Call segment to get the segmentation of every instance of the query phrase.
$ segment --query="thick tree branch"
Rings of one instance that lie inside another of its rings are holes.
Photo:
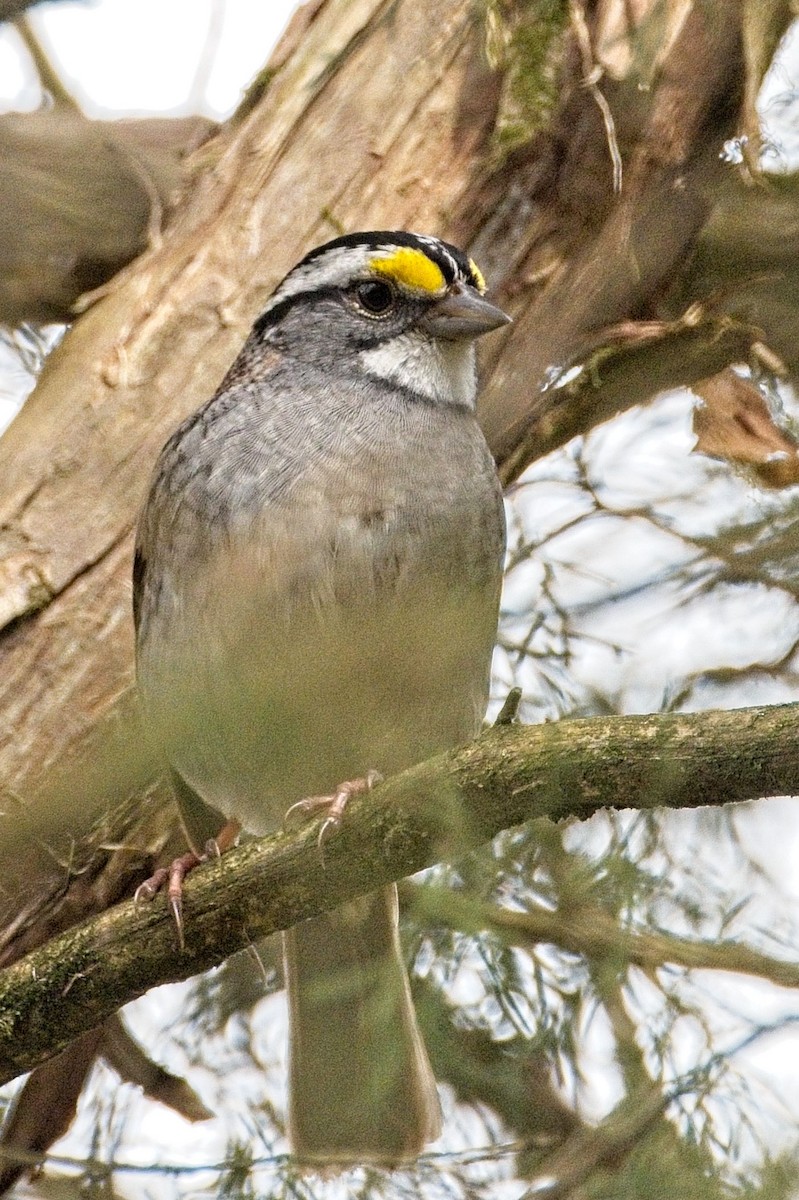
[[[797,705],[695,714],[594,719],[539,726],[495,728],[469,745],[417,766],[353,803],[344,827],[320,856],[314,826],[244,846],[190,878],[186,888],[187,950],[177,953],[173,925],[162,900],[136,910],[129,902],[73,929],[8,969],[0,979],[0,1079],[6,1080],[43,1061],[151,986],[192,976],[261,937],[336,906],[347,899],[472,848],[506,828],[536,818],[587,817],[603,807],[644,808],[713,805],[799,790],[799,745],[795,736]]]
[[[0,180],[0,323],[12,326],[24,321],[49,322],[70,320],[76,300],[83,293],[103,285],[159,235],[161,226],[176,203],[184,160],[216,127],[206,118],[93,121],[59,103],[54,109],[0,115],[0,155],[4,165]]]
[[[738,3],[722,8],[698,2],[687,6],[670,48],[658,71],[637,141],[627,155],[621,196],[613,197],[609,158],[603,171],[595,164],[604,185],[583,214],[584,224],[557,260],[550,245],[549,274],[506,333],[502,356],[489,378],[481,409],[486,434],[509,479],[540,454],[542,438],[548,442],[548,420],[557,416],[557,398],[544,386],[551,372],[596,340],[604,328],[650,308],[694,244],[712,209],[712,195],[724,174],[718,156],[720,143],[734,130],[741,96],[742,54]],[[640,63],[614,91],[615,109],[633,123],[640,111],[628,94],[640,81]],[[637,402],[641,396],[616,394],[617,412]],[[606,140],[600,117],[595,115],[594,142],[603,148]],[[654,17],[656,6],[645,6],[639,36]],[[705,64],[700,76],[695,68],[698,58]],[[567,426],[564,441],[576,431]]]
[[[0,22],[10,20],[22,13],[42,2],[42,0],[0,0]]]

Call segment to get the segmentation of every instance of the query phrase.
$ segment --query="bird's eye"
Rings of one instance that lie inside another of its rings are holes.
[[[355,286],[355,296],[360,307],[371,315],[378,316],[386,315],[394,307],[395,299],[393,290],[389,284],[381,281],[363,281]]]

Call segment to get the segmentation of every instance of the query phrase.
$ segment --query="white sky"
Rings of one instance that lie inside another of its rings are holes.
[[[236,105],[242,90],[263,64],[296,5],[296,0],[89,0],[85,3],[43,4],[30,12],[31,22],[67,85],[89,115],[202,112],[213,117],[226,116]],[[17,34],[6,25],[0,33],[0,109],[28,109],[36,107],[41,95]],[[198,69],[202,75],[197,96]]]

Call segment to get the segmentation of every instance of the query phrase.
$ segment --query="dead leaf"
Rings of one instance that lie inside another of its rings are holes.
[[[704,403],[697,406],[694,416],[694,429],[697,436],[696,450],[707,455],[750,467],[763,486],[781,488],[799,483],[799,443],[794,436],[777,425],[764,398],[753,383],[727,368],[719,373],[694,385],[692,389]]]

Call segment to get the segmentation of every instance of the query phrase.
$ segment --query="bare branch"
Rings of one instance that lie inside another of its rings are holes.
[[[209,135],[215,124],[202,117],[101,122],[87,120],[73,107],[61,102],[54,109],[0,115],[0,152],[4,165],[0,180],[0,206],[4,217],[0,234],[0,322],[12,325],[28,320],[43,322],[68,320],[80,293],[105,283],[148,245],[153,210],[172,210],[181,179],[183,158]]]
[[[69,91],[46,52],[29,18],[24,14],[16,19],[15,26],[35,67],[41,88],[50,95],[56,107],[61,107],[74,112],[81,113],[79,104]]]
[[[548,943],[589,958],[606,959],[610,956],[621,963],[636,965],[648,972],[669,964],[696,970],[720,970],[755,976],[785,987],[799,987],[799,966],[793,962],[780,960],[733,940],[706,940],[685,938],[666,932],[623,927],[617,916],[594,905],[579,905],[555,912],[540,907],[523,912],[471,901],[462,895],[436,888],[424,900],[425,908],[429,907],[436,920],[462,930],[493,930],[510,944],[525,947],[535,944]]]

